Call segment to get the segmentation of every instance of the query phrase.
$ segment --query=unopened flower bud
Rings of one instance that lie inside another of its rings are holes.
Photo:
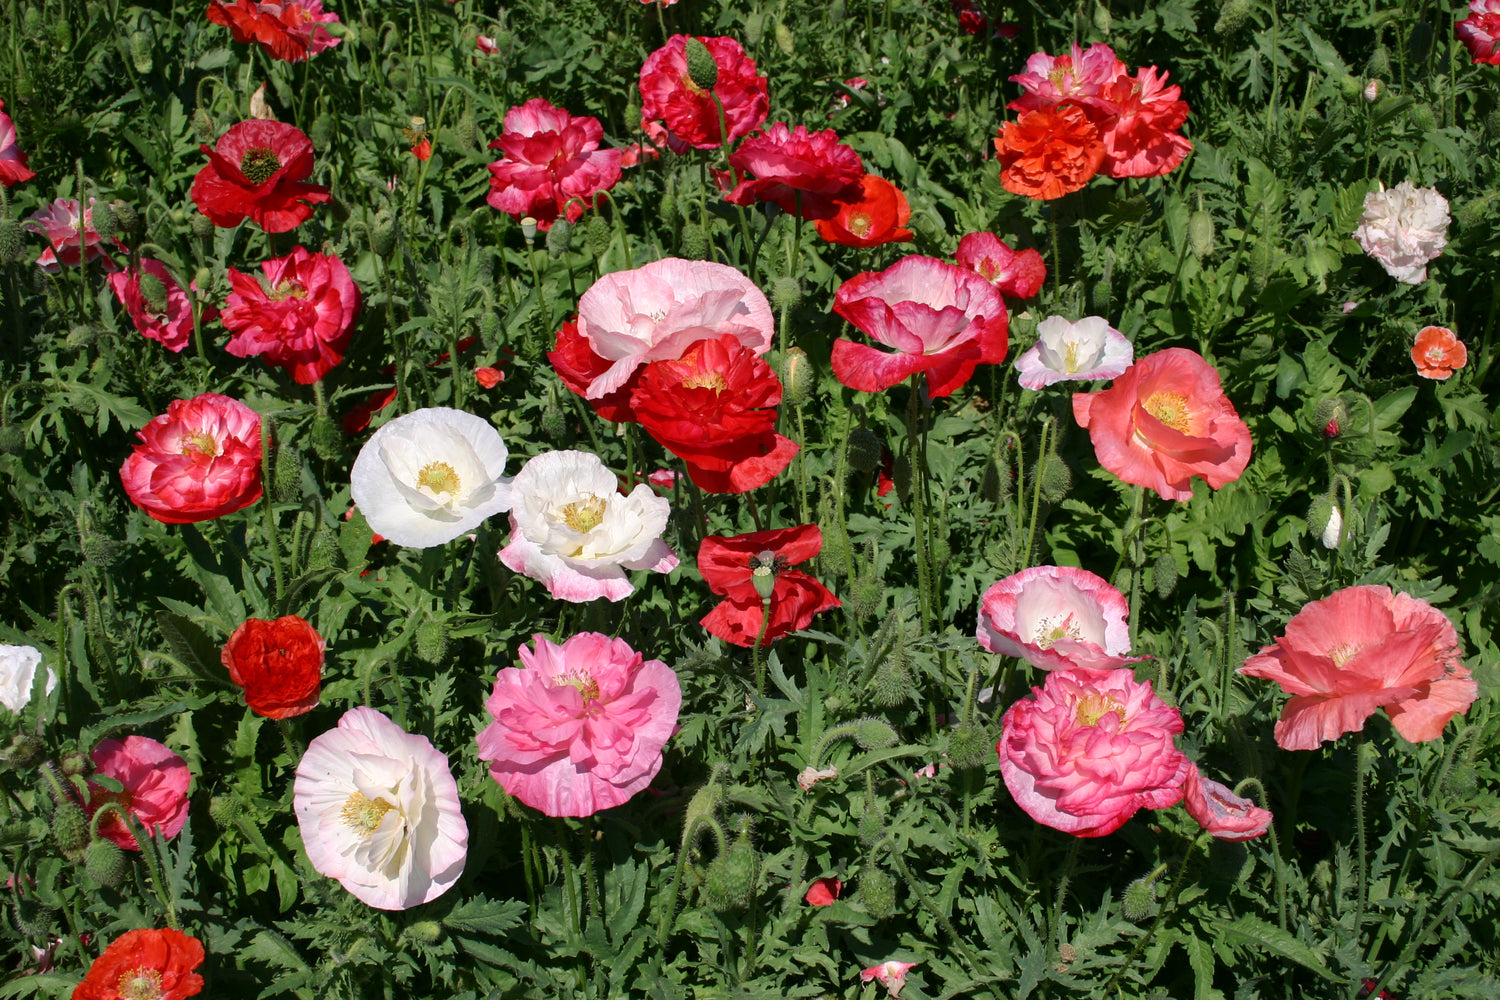
[[[138,231],[140,223],[139,214],[132,205],[127,202],[117,202],[112,204],[115,221],[115,231],[118,236],[128,239]]]
[[[775,40],[778,47],[784,55],[789,56],[793,55],[795,51],[795,41],[791,29],[783,22],[778,21],[774,31]]]
[[[1049,454],[1041,464],[1040,477],[1040,487],[1042,499],[1049,503],[1057,503],[1066,497],[1071,488],[1072,482],[1071,470],[1065,461],[1055,454]]]
[[[371,247],[375,254],[383,258],[387,258],[393,253],[396,242],[395,224],[393,218],[382,213],[376,219],[371,232]]]
[[[29,897],[17,897],[12,910],[16,928],[23,937],[43,941],[51,932],[56,915],[56,911]]]
[[[51,22],[51,31],[55,47],[60,52],[66,52],[72,49],[74,41],[74,35],[71,23],[67,17],[60,17]]]
[[[688,37],[685,47],[685,54],[689,78],[695,86],[705,91],[712,90],[718,80],[718,68],[711,53],[703,41],[695,37]]]
[[[130,862],[125,853],[114,843],[106,838],[99,838],[90,843],[84,857],[85,870],[89,877],[102,886],[113,888],[122,884],[130,874]]]
[[[448,648],[448,631],[444,620],[433,618],[424,622],[418,627],[415,639],[416,652],[423,661],[437,666],[445,659]]]
[[[130,33],[129,40],[129,46],[132,62],[138,74],[149,74],[153,67],[152,51],[154,47],[154,36],[148,28],[141,28]]]
[[[208,810],[211,820],[220,828],[226,830],[233,828],[236,824],[236,818],[243,813],[243,808],[236,797],[231,795],[218,795],[212,797],[209,802]]]
[[[1130,883],[1123,892],[1121,903],[1121,913],[1128,921],[1139,922],[1151,914],[1156,904],[1156,881],[1154,876],[1147,876]]]
[[[337,533],[328,526],[320,521],[315,529],[309,544],[307,566],[309,570],[340,566],[342,551],[338,544]]]
[[[195,138],[201,143],[214,143],[217,137],[217,127],[215,121],[206,109],[200,107],[192,114],[192,125]]]
[[[1221,7],[1213,29],[1215,35],[1222,39],[1230,38],[1244,28],[1254,8],[1254,0],[1227,0]]]
[[[193,215],[190,220],[190,230],[195,237],[201,240],[207,240],[212,238],[216,227],[210,218],[203,214],[199,213]]]
[[[1461,232],[1484,226],[1488,229],[1484,221],[1490,206],[1490,199],[1481,197],[1472,199],[1465,202],[1460,206],[1454,215],[1454,219],[1457,223]]]
[[[1319,496],[1311,502],[1307,518],[1307,524],[1311,533],[1318,536],[1323,536],[1337,511],[1336,505],[1326,496]]]
[[[25,449],[25,432],[16,424],[0,425],[0,454],[18,454]]]
[[[883,920],[894,914],[896,899],[894,879],[881,868],[871,865],[862,871],[858,881],[857,901],[874,920]]]
[[[880,440],[872,431],[865,427],[858,427],[851,432],[846,445],[847,459],[850,467],[856,471],[866,473],[875,471],[881,466],[882,452]]]
[[[880,842],[884,835],[885,829],[884,821],[878,806],[868,805],[859,818],[857,825],[857,831],[861,843],[871,847]]]
[[[283,503],[295,503],[302,499],[301,473],[302,469],[302,456],[296,448],[288,444],[279,443],[275,452],[272,480],[272,495],[274,500]]]
[[[1436,128],[1436,119],[1434,110],[1430,104],[1423,102],[1419,102],[1412,105],[1408,110],[1408,119],[1415,128],[1425,133],[1431,131]],[[1368,87],[1366,93],[1368,97]]]
[[[372,53],[379,49],[380,39],[378,31],[374,26],[367,24],[360,24],[358,31],[358,43]]]
[[[57,802],[52,818],[51,826],[55,842],[62,853],[71,860],[79,860],[90,840],[89,818],[79,806],[70,800]]]
[[[1361,94],[1365,102],[1373,104],[1378,100],[1383,89],[1381,82],[1377,79],[1370,79],[1363,88]]]
[[[563,259],[571,248],[572,238],[572,227],[566,218],[558,218],[547,232],[545,244],[549,256],[553,259]]]
[[[154,313],[163,314],[168,311],[168,298],[166,289],[162,280],[157,276],[147,272],[142,272],[139,279],[139,290],[143,298]]]
[[[893,470],[893,481],[898,499],[904,504],[908,502],[911,494],[913,470],[910,457],[904,454],[895,459]]]
[[[1205,210],[1199,209],[1193,213],[1189,220],[1188,231],[1188,245],[1195,258],[1200,260],[1213,250],[1215,235],[1215,225],[1212,215]]]
[[[556,440],[562,437],[566,431],[566,418],[562,409],[554,404],[549,404],[543,411],[541,421],[541,430],[548,440]]]
[[[333,116],[327,112],[323,112],[316,117],[309,128],[308,137],[317,152],[326,152],[330,147],[335,128],[335,122]]]
[[[7,215],[0,217],[0,264],[8,263],[18,258],[21,254],[23,242],[22,230],[19,221]]]
[[[1178,571],[1176,561],[1169,553],[1162,553],[1155,561],[1153,567],[1153,585],[1158,598],[1164,600],[1168,598],[1175,588],[1178,578]]]
[[[602,257],[607,251],[612,240],[612,232],[609,224],[603,216],[594,214],[590,219],[585,229],[584,240],[585,246],[591,256],[598,258]]]
[[[705,900],[711,908],[720,913],[730,912],[747,908],[753,900],[758,888],[760,869],[760,856],[746,835],[742,835],[711,863],[706,874],[703,889]]]
[[[45,23],[41,10],[29,4],[22,15],[22,26],[24,34],[35,36],[41,34],[45,27]]]
[[[951,732],[948,741],[948,756],[953,767],[966,769],[984,766],[993,758],[995,741],[993,737],[984,727],[971,724],[966,724]]]
[[[899,736],[891,725],[883,719],[872,717],[866,717],[855,722],[854,737],[855,743],[863,750],[875,750],[888,748],[899,743]]]
[[[471,110],[467,107],[459,119],[455,128],[455,136],[461,149],[468,151],[474,149],[478,140],[478,134],[477,125]]]
[[[707,260],[709,244],[707,232],[702,226],[695,224],[687,224],[680,230],[680,252],[685,259],[694,260]]]
[[[4,763],[17,770],[29,770],[42,760],[45,754],[45,744],[36,736],[25,733],[17,733],[3,752]]]
[[[345,442],[340,428],[336,422],[326,414],[319,414],[314,420],[311,431],[310,440],[313,452],[326,461],[334,461],[342,456]]]
[[[1380,43],[1375,46],[1366,65],[1367,74],[1373,78],[1380,79],[1389,78],[1392,69],[1390,49],[1384,44]]]
[[[794,307],[801,301],[803,293],[800,282],[796,278],[789,276],[784,276],[776,280],[772,287],[771,302],[777,310],[789,309]]]
[[[756,10],[747,14],[742,29],[742,34],[745,40],[746,47],[752,49],[759,45],[764,33],[764,14]]]
[[[1321,542],[1326,549],[1335,550],[1341,546],[1343,539],[1343,518],[1337,505],[1333,505],[1329,514],[1328,521],[1321,534]]]
[[[792,347],[786,353],[782,360],[780,375],[784,391],[784,398],[794,405],[804,402],[810,397],[814,378],[811,362],[805,351],[798,347]]]
[[[443,935],[443,928],[438,922],[431,920],[421,920],[411,924],[404,930],[404,935],[409,937],[423,944],[432,945],[440,941]]]
[[[1007,502],[1010,498],[1013,490],[1013,474],[1008,463],[998,462],[992,457],[986,465],[980,488],[981,497],[997,505]]]
[[[1321,429],[1325,437],[1332,438],[1338,437],[1347,419],[1347,410],[1344,404],[1340,399],[1330,397],[1320,401],[1314,413],[1314,424]]]

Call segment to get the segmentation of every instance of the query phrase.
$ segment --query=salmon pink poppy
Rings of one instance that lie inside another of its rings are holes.
[[[926,373],[930,396],[945,397],[968,381],[977,365],[1003,362],[1008,345],[1008,314],[999,290],[973,271],[927,257],[909,256],[881,272],[863,272],[844,282],[836,292],[833,310],[880,344],[896,349],[893,354],[840,338],[832,349],[832,369],[841,383],[859,391],[878,392],[922,371]]]
[[[1215,490],[1239,478],[1251,459],[1250,431],[1222,390],[1218,372],[1195,351],[1171,347],[1137,361],[1106,390],[1073,395],[1073,412],[1080,427],[1088,428],[1100,465],[1127,483],[1152,489],[1167,500],[1187,500],[1192,498],[1191,479],[1200,476]]]
[[[310,711],[318,705],[325,643],[310,623],[295,614],[270,621],[250,617],[235,629],[221,652],[221,660],[232,682],[243,689],[246,704],[257,714],[270,719],[290,718]]]
[[[129,930],[112,941],[106,950],[93,962],[84,978],[73,990],[70,1000],[179,1000],[200,994],[205,980],[195,970],[204,962],[205,950],[198,939],[172,928],[156,929]]]
[[[27,163],[27,154],[19,148],[16,130],[12,118],[3,111],[4,102],[0,100],[0,185],[6,187],[35,178],[35,172],[29,169]]]
[[[654,362],[644,368],[631,396],[631,412],[653,438],[685,462],[689,477],[699,488],[712,493],[742,493],[762,486],[788,466],[800,446],[776,432],[776,409],[783,390],[771,366],[742,345],[733,335],[726,334],[716,339],[697,341],[679,359]]]
[[[1285,750],[1314,749],[1347,733],[1360,731],[1377,708],[1384,708],[1398,734],[1412,743],[1437,739],[1452,716],[1465,712],[1477,696],[1477,685],[1463,663],[1457,633],[1450,619],[1428,602],[1381,586],[1367,585],[1344,588],[1323,599],[1309,603],[1287,623],[1286,634],[1248,659],[1238,673],[1275,681],[1292,696],[1275,728],[1276,743]]]
[[[261,422],[258,414],[243,403],[220,394],[204,393],[190,400],[176,400],[169,404],[167,412],[151,420],[138,434],[140,440],[121,468],[121,479],[130,500],[156,520],[166,523],[191,523],[219,517],[255,503],[262,495],[261,465],[262,461]]]
[[[1046,278],[1046,267],[1041,254],[1033,248],[1014,252],[992,232],[969,233],[961,239],[954,257],[960,266],[978,273],[997,288],[1006,298],[1025,299],[1033,297],[1041,290]]]
[[[1002,167],[1000,178],[1003,187],[1011,193],[1039,200],[1052,200],[1081,189],[1100,169],[1107,151],[1097,129],[1079,107],[1064,105],[1057,108],[1021,112],[1017,121],[1005,123],[994,144]]]
[[[232,126],[212,147],[200,146],[210,161],[195,176],[189,195],[200,211],[219,227],[233,227],[248,218],[270,234],[290,231],[311,217],[315,205],[330,200],[329,188],[305,182],[313,167],[313,145],[306,135],[293,125],[271,120],[249,119]]]
[[[685,35],[675,35],[646,59],[639,74],[643,127],[661,121],[667,130],[664,139],[679,153],[691,147],[710,149],[722,145],[725,140],[720,129],[719,110],[721,106],[730,140],[749,134],[764,122],[769,110],[768,80],[756,73],[756,66],[738,42],[728,37],[699,37],[713,58],[718,74],[711,92],[695,84],[688,73]]]
[[[232,267],[227,270],[232,289],[221,318],[224,326],[234,334],[225,346],[227,352],[239,358],[259,356],[269,364],[286,369],[298,384],[315,383],[340,362],[352,336],[361,301],[360,293],[344,263],[337,257],[307,251],[298,245],[289,255],[263,262],[261,281]]]
[[[604,133],[598,118],[576,116],[537,97],[507,111],[502,134],[488,145],[503,151],[503,158],[489,165],[492,186],[486,203],[518,220],[528,216],[536,220],[538,229],[546,232],[560,216],[576,222],[587,208],[596,207],[599,194],[611,189],[620,178],[622,153],[616,149],[598,149]]]
[[[1449,328],[1437,326],[1428,326],[1420,329],[1411,352],[1411,357],[1418,370],[1418,374],[1425,378],[1437,380],[1446,380],[1458,369],[1463,368],[1467,362],[1467,349]]]
[[[664,745],[676,731],[682,697],[678,677],[662,660],[646,660],[623,640],[592,632],[582,632],[557,645],[540,634],[518,651],[523,667],[501,669],[486,707],[493,720],[477,736],[480,759],[491,762],[491,775],[509,795],[550,816],[587,816],[623,804],[648,786],[662,766]]]
[[[299,62],[339,44],[341,39],[330,34],[325,25],[340,22],[336,13],[322,11],[322,0],[279,0],[260,2],[253,0],[210,0],[206,15],[208,21],[228,27],[234,40],[241,43],[258,42],[266,53],[279,60],[290,62]]]
[[[164,744],[146,737],[131,735],[122,740],[106,739],[97,744],[90,753],[95,774],[114,779],[123,787],[120,791],[109,790],[94,782],[89,783],[88,808],[91,816],[108,804],[133,817],[148,836],[171,839],[181,831],[188,818],[191,775],[185,761]],[[139,845],[126,822],[118,815],[109,815],[99,823],[99,833],[123,849],[140,850]]]
[[[1455,23],[1456,34],[1467,50],[1474,64],[1500,65],[1500,0],[1470,0],[1469,13],[1464,19]]]
[[[802,124],[790,129],[785,123],[775,123],[759,135],[749,136],[729,157],[730,165],[740,174],[749,175],[724,197],[732,204],[749,205],[757,201],[771,201],[789,214],[799,215],[805,219],[830,219],[839,212],[836,202],[856,200],[861,197],[861,183],[865,173],[859,153],[841,142],[833,129],[810,132]]]
[[[1129,605],[1125,597],[1100,576],[1078,567],[1039,566],[1023,570],[990,586],[981,597],[977,638],[982,646],[993,653],[1020,658],[1044,670],[1113,670],[1146,658],[1130,656]]]
[[[823,584],[800,570],[788,568],[816,557],[822,548],[822,533],[816,524],[737,535],[704,537],[698,555],[698,569],[712,592],[725,597],[701,622],[710,633],[737,646],[754,646],[764,626],[763,645],[808,626],[816,614],[840,606],[840,601]]]
[[[62,265],[77,266],[84,260],[98,261],[105,272],[114,272],[119,268],[106,251],[103,237],[93,226],[93,211],[97,199],[89,198],[88,207],[82,209],[79,200],[58,198],[28,216],[23,228],[44,236],[52,244],[39,254],[37,264],[45,273],[58,274]],[[119,249],[118,240],[113,243]]]
[[[905,195],[891,182],[872,174],[866,174],[862,179],[858,200],[835,199],[836,214],[827,219],[818,219],[815,224],[820,237],[830,243],[865,248],[896,242],[910,241],[914,234],[904,226],[910,221],[911,210]]]
[[[1139,70],[1134,77],[1122,74],[1102,89],[1100,99],[1108,116],[1099,127],[1105,155],[1100,169],[1112,178],[1160,176],[1176,168],[1192,149],[1192,144],[1177,131],[1185,121],[1189,111],[1187,103],[1179,99],[1181,87],[1166,85],[1167,73],[1158,74],[1155,66]]]
[[[1129,668],[1110,671],[1049,671],[1044,685],[1011,706],[1002,719],[1002,736],[997,746],[1002,776],[1015,802],[1037,822],[1079,837],[1100,837],[1116,831],[1141,808],[1161,809],[1179,803],[1192,765],[1175,745],[1174,738],[1184,730],[1181,714],[1153,693],[1150,682],[1137,682]]]
[[[1250,800],[1238,795],[1223,785],[1205,777],[1193,766],[1184,785],[1184,805],[1190,815],[1209,834],[1219,839],[1232,842],[1242,842],[1264,835],[1268,830],[1273,817],[1270,811],[1257,806]]]
[[[193,331],[192,304],[188,294],[177,283],[162,262],[142,257],[135,269],[108,274],[106,281],[117,298],[125,308],[135,327],[143,336],[156,341],[175,353],[180,353],[190,342]],[[219,315],[213,306],[204,306],[200,320],[204,322],[211,321]]]

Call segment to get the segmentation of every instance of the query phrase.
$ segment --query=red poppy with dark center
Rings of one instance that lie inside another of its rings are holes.
[[[776,433],[776,408],[782,396],[781,386],[771,367],[730,333],[716,339],[697,341],[677,360],[653,362],[645,367],[630,399],[632,413],[652,437],[684,461],[690,478],[703,490],[716,493],[742,493],[765,484],[786,467],[799,449],[798,444]]]
[[[314,205],[330,200],[329,188],[304,182],[313,170],[313,147],[308,137],[293,125],[269,120],[251,119],[232,126],[212,148],[200,146],[210,162],[197,173],[189,193],[196,206],[218,227],[233,227],[248,217],[268,233],[290,232],[312,215]]]
[[[237,627],[221,652],[221,661],[228,671],[230,680],[244,689],[245,702],[256,714],[273,719],[287,718],[308,712],[318,704],[325,644],[311,624],[297,616],[285,616],[273,621],[250,618]]]
[[[837,214],[837,200],[856,201],[861,195],[860,185],[865,173],[859,153],[839,141],[838,135],[831,129],[810,133],[804,125],[791,130],[785,123],[774,123],[763,134],[747,138],[728,159],[735,171],[750,175],[725,196],[731,204],[748,205],[756,201],[771,201],[790,214],[800,214],[803,219],[830,219]]]
[[[729,537],[705,536],[698,553],[698,567],[711,592],[726,597],[701,622],[708,631],[724,641],[747,647],[755,645],[769,614],[761,644],[768,645],[777,638],[807,627],[817,613],[840,606],[840,600],[818,581],[802,571],[788,568],[817,556],[822,546],[821,530],[812,524]]]
[[[84,979],[74,989],[71,1000],[178,1000],[199,994],[205,982],[195,971],[204,960],[205,952],[200,941],[173,928],[132,930],[120,935],[93,963]]]
[[[836,215],[828,219],[818,219],[815,223],[819,235],[827,242],[856,247],[867,248],[893,242],[911,241],[913,233],[905,227],[911,216],[909,204],[900,189],[883,178],[867,173],[861,181],[860,197],[856,200],[836,200]]]

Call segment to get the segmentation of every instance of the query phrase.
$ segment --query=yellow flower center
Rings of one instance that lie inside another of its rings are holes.
[[[1087,727],[1095,726],[1104,716],[1112,713],[1118,716],[1121,723],[1125,722],[1125,708],[1110,694],[1094,694],[1083,697],[1077,705],[1076,715],[1079,725]]]
[[[1161,391],[1151,395],[1142,404],[1145,410],[1164,425],[1180,432],[1187,432],[1190,426],[1191,412],[1186,398],[1177,392]]]
[[[684,379],[683,386],[688,389],[709,388],[716,393],[722,393],[727,387],[727,382],[722,373],[716,372],[703,372]]]
[[[245,151],[240,162],[240,169],[245,178],[257,186],[269,179],[280,169],[282,165],[275,151],[267,147],[255,147]]]
[[[855,212],[848,217],[847,230],[860,239],[868,238],[874,227],[872,216],[864,212]]]
[[[192,452],[196,452],[205,457],[211,458],[220,455],[218,444],[212,435],[202,429],[184,436],[179,454],[188,455]]]
[[[560,676],[557,680],[557,686],[568,686],[578,690],[582,698],[586,709],[591,703],[599,698],[600,692],[598,683],[592,676],[585,673],[570,673]]]
[[[1067,341],[1065,344],[1064,365],[1066,373],[1071,374],[1075,373],[1081,370],[1081,366],[1079,362],[1079,344],[1075,341]]]
[[[419,486],[427,488],[434,494],[446,493],[456,495],[461,487],[461,481],[455,469],[446,462],[434,461],[423,467],[418,475],[417,482]]]
[[[275,284],[270,287],[267,294],[272,301],[284,301],[288,299],[294,299],[301,300],[306,298],[307,290],[302,284],[293,280],[286,280]]]
[[[1060,639],[1082,639],[1081,629],[1073,613],[1069,612],[1064,615],[1045,618],[1038,622],[1034,630],[1033,643],[1044,650],[1049,648]]]
[[[383,799],[371,800],[360,792],[356,791],[350,795],[341,811],[341,817],[345,824],[353,828],[363,837],[367,837],[379,827],[385,814],[396,807]]]
[[[570,528],[581,533],[589,533],[602,522],[607,503],[603,497],[590,496],[588,500],[577,501],[566,505],[562,508],[563,520]]]
[[[1333,647],[1328,651],[1328,655],[1333,661],[1336,668],[1342,669],[1345,663],[1352,658],[1360,651],[1361,647],[1351,643],[1342,643]]]
[[[117,982],[116,990],[121,1000],[161,1000],[164,994],[162,987],[162,975],[160,971],[152,969],[136,968],[125,972]]]

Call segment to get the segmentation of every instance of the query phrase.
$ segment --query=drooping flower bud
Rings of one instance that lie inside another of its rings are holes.
[[[168,311],[168,298],[164,284],[158,276],[142,271],[139,281],[139,289],[142,296],[153,313],[164,314]]]
[[[550,257],[555,260],[564,258],[572,247],[572,225],[564,218],[558,218],[547,233],[545,240],[545,246]]]
[[[795,40],[791,29],[783,22],[777,22],[774,33],[776,42],[778,47],[785,56],[792,56],[795,51]]]
[[[862,871],[858,884],[857,900],[874,920],[884,920],[894,913],[896,900],[895,881],[888,873],[872,864]]]
[[[114,888],[123,883],[130,873],[130,862],[121,848],[107,838],[100,838],[93,841],[86,850],[84,861],[86,872],[91,879],[105,887]]]
[[[847,459],[850,467],[859,472],[872,472],[880,467],[882,454],[880,440],[871,430],[865,427],[859,427],[852,430],[846,444]]]

